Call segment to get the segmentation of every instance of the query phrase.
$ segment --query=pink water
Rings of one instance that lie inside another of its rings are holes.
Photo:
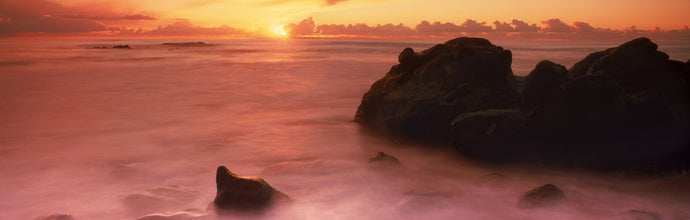
[[[163,40],[3,40],[0,45],[0,219],[27,219],[59,213],[71,214],[76,219],[135,219],[150,214],[196,209],[207,215],[203,219],[253,218],[262,219],[621,219],[620,213],[633,209],[661,214],[664,219],[690,219],[690,177],[683,175],[653,177],[612,173],[607,174],[549,168],[489,165],[463,158],[448,149],[426,148],[362,132],[352,119],[363,93],[397,61],[397,53],[407,46],[420,50],[438,42],[294,40],[282,41],[254,40],[227,40],[205,41],[213,46],[191,47],[162,46]],[[259,176],[292,198],[290,203],[279,205],[260,216],[218,216],[207,210],[215,194],[215,168],[223,164],[237,174]],[[568,67],[589,53],[602,50],[623,42],[495,42],[514,52],[514,73],[525,76],[540,59],[549,58]],[[528,210],[517,208],[517,199],[522,193],[546,183],[554,183],[566,193],[567,201],[556,206]],[[400,169],[384,170],[372,168],[366,161],[380,150],[399,158],[403,165]],[[660,45],[672,58],[685,61],[690,57],[690,43],[667,42]],[[129,44],[133,49],[86,49],[91,46]]]

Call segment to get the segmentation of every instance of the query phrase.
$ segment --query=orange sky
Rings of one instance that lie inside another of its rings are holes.
[[[423,20],[459,23],[469,19],[490,24],[497,20],[507,22],[517,19],[533,24],[541,25],[544,20],[558,18],[569,24],[578,21],[586,22],[595,27],[609,28],[622,30],[635,24],[638,29],[650,29],[656,27],[667,30],[674,29],[681,29],[690,24],[690,0],[656,0],[652,1],[632,0],[586,0],[564,1],[542,0],[484,0],[480,1],[448,0],[294,0],[166,0],[162,1],[148,0],[120,0],[116,1],[94,0],[0,0],[0,34],[13,34],[29,32],[46,32],[51,33],[70,32],[75,33],[111,30],[115,27],[154,29],[160,26],[165,27],[172,24],[185,25],[192,27],[219,27],[224,25],[254,33],[277,34],[281,26],[290,23],[296,23],[308,17],[313,17],[317,24],[348,24],[363,23],[372,24],[401,23],[412,28]]]

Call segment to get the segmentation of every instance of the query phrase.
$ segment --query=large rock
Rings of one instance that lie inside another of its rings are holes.
[[[286,195],[275,189],[263,180],[263,179],[255,177],[244,177],[238,176],[229,171],[225,166],[220,166],[217,170],[216,180],[217,188],[217,193],[213,203],[214,203],[215,207],[221,210],[238,211],[260,211],[268,207],[275,201],[287,198]]]
[[[448,140],[464,155],[491,160],[590,166],[594,168],[654,168],[673,169],[690,167],[690,89],[690,62],[671,61],[666,54],[657,50],[657,45],[646,38],[639,38],[615,47],[591,54],[566,71],[564,66],[548,61],[541,61],[522,83],[522,102],[510,67],[511,53],[485,40],[476,38],[457,38],[419,53],[407,48],[399,56],[400,65],[396,65],[365,94],[354,118],[360,123],[398,135],[423,141]]]
[[[357,122],[390,133],[424,141],[436,141],[445,139],[451,122],[458,114],[494,108],[507,108],[519,104],[519,95],[516,90],[516,83],[511,69],[512,55],[510,51],[494,45],[485,39],[462,37],[438,45],[416,54],[411,48],[405,48],[399,56],[400,64],[396,65],[381,79],[375,82],[364,96],[355,116]]]
[[[543,102],[546,98],[560,87],[564,83],[568,80],[568,70],[563,66],[550,61],[544,60],[537,64],[534,70],[532,70],[526,78],[522,92],[523,101],[523,105],[528,111],[539,103]]]

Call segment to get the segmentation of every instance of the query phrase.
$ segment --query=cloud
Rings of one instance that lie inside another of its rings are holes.
[[[509,22],[494,21],[491,26],[484,22],[468,19],[460,25],[450,22],[442,23],[437,21],[432,23],[425,20],[421,22],[413,28],[401,24],[369,25],[361,23],[353,24],[324,24],[316,26],[314,19],[310,17],[296,24],[290,24],[285,27],[293,36],[331,36],[354,37],[430,38],[444,38],[467,35],[495,39],[561,39],[584,40],[619,39],[624,40],[644,36],[650,37],[661,40],[690,40],[690,29],[675,30],[663,31],[657,28],[653,30],[638,30],[635,26],[622,30],[615,30],[608,28],[595,27],[585,22],[577,21],[570,25],[559,19],[543,20],[544,27],[539,26],[515,19]]]
[[[351,24],[347,25],[319,25],[316,29],[318,34],[325,35],[344,35],[367,36],[402,36],[415,34],[414,30],[401,24],[396,25],[390,24],[370,26],[366,24],[359,23],[354,25]]]
[[[98,21],[107,20],[157,20],[157,18],[152,16],[140,14],[130,14],[132,15],[114,16],[100,16],[78,15],[66,15],[60,16],[64,18],[77,19],[100,20]]]
[[[523,21],[515,19],[514,18],[511,22],[512,26],[513,25],[515,33],[516,32],[537,32],[542,30],[540,26],[539,28],[536,24],[531,24],[531,25]]]
[[[74,9],[66,8],[57,3],[45,0],[26,0],[22,1],[8,0],[0,0],[0,15],[3,19],[0,22],[0,35],[17,35],[22,33],[33,32],[62,33],[101,31],[106,29],[105,25],[97,21],[91,20],[76,19],[57,16],[59,14],[72,13]]]
[[[187,20],[179,20],[174,23],[167,26],[149,30],[144,30],[140,28],[137,29],[121,27],[114,27],[108,28],[112,33],[123,36],[153,36],[157,37],[172,36],[239,36],[247,34],[244,30],[231,27],[225,25],[217,27],[206,27],[196,26]]]
[[[289,24],[285,26],[285,30],[288,35],[293,36],[298,36],[311,35],[315,33],[315,28],[316,26],[314,21],[312,17],[303,20],[296,24],[292,23]]]
[[[541,22],[546,26],[542,29],[546,32],[551,32],[560,33],[571,32],[573,28],[559,19],[548,19],[550,20],[545,20]]]
[[[438,22],[430,23],[425,20],[418,24],[415,28],[416,31],[424,34],[439,35],[444,35],[450,33],[458,33],[462,31],[461,27],[453,23],[448,22],[446,23],[442,23]]]
[[[476,21],[471,19],[467,19],[461,26],[463,31],[468,32],[489,32],[493,31],[492,27],[487,25],[486,26],[486,22],[482,22],[480,23]]]
[[[514,30],[514,29],[510,24],[505,22],[501,22],[497,20],[493,22],[494,28],[495,31],[500,32],[513,32]]]

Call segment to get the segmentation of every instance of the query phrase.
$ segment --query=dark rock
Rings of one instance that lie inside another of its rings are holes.
[[[630,210],[619,214],[621,220],[661,220],[663,219],[661,215],[660,214],[643,211],[637,210]]]
[[[526,77],[524,87],[522,91],[523,102],[523,106],[528,111],[539,103],[543,102],[546,98],[560,87],[564,83],[568,80],[568,70],[563,66],[550,61],[544,60],[537,64],[534,70]]]
[[[574,165],[600,169],[616,168],[654,170],[682,170],[690,167],[690,63],[670,60],[666,54],[657,50],[657,45],[646,38],[639,38],[615,47],[591,54],[576,64],[568,71],[561,65],[548,61],[541,61],[524,81],[517,82],[510,69],[511,52],[480,38],[458,38],[417,53],[407,47],[399,56],[400,65],[396,65],[365,94],[355,116],[356,121],[369,127],[396,135],[427,142],[451,142],[463,155],[499,161],[513,161],[543,164]]]
[[[111,48],[118,49],[130,49],[132,48],[128,45],[116,45]]]
[[[54,215],[47,216],[43,216],[35,218],[35,220],[74,220],[74,219],[71,215],[67,214],[52,214]]]
[[[268,207],[275,201],[288,198],[286,195],[272,187],[261,178],[253,177],[241,177],[236,175],[231,172],[224,166],[219,166],[217,170],[216,180],[217,188],[217,193],[214,202],[215,207],[221,210],[248,211],[260,211]]]
[[[559,188],[552,184],[546,184],[542,186],[531,190],[523,194],[518,202],[518,207],[523,208],[536,208],[554,205],[558,204],[566,198],[565,195]]]
[[[507,108],[519,104],[519,95],[516,89],[516,83],[511,70],[512,55],[510,51],[493,45],[486,39],[462,37],[440,44],[415,55],[411,48],[403,50],[399,56],[400,64],[395,66],[381,79],[375,82],[364,96],[355,116],[355,121],[382,131],[422,141],[442,141],[446,139],[451,121],[457,116],[465,112],[471,112],[494,108]]]
[[[372,157],[369,161],[369,163],[389,163],[400,164],[400,162],[396,157],[386,154],[382,152],[378,152],[376,156]]]
[[[507,159],[513,156],[517,151],[521,151],[520,147],[514,146],[520,143],[515,141],[520,135],[519,131],[523,126],[523,118],[519,111],[511,109],[489,109],[481,111],[465,113],[455,118],[451,124],[450,133],[452,143],[460,153],[466,156],[476,157],[490,159]]]

